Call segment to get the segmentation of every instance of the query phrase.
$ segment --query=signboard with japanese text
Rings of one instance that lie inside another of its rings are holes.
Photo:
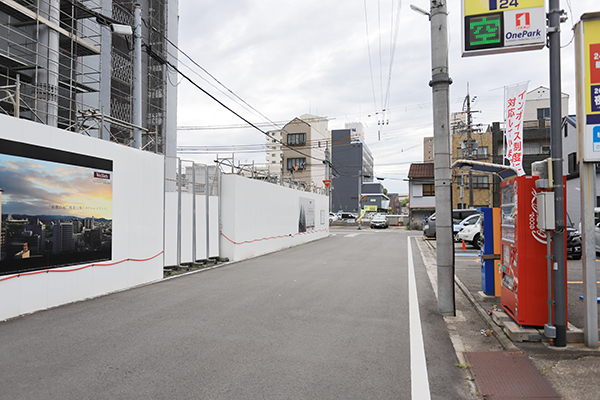
[[[546,42],[546,16],[544,0],[462,0],[462,57],[540,49],[544,47]]]
[[[583,74],[585,108],[584,106],[585,124],[584,135],[585,144],[583,147],[583,161],[590,162],[600,162],[600,19],[583,21],[583,59],[578,61],[581,67]]]
[[[505,139],[506,147],[505,158],[509,160],[511,166],[517,170],[519,176],[526,175],[523,166],[523,123],[525,100],[528,83],[524,83],[511,86],[505,88],[505,127],[506,125]]]
[[[110,160],[29,144],[0,139],[0,188],[2,192],[0,199],[0,229],[3,241],[0,253],[0,275],[54,268],[67,265],[88,263],[112,259],[113,164]]]

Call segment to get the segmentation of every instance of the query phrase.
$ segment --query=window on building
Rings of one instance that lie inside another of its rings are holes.
[[[433,184],[424,184],[423,186],[422,184],[423,192],[423,196],[435,196],[435,185]]]
[[[479,148],[475,150],[476,155],[480,158],[487,158],[488,156],[488,147],[486,146],[480,146]]]
[[[550,119],[550,108],[538,108],[537,111],[537,119]]]
[[[523,153],[526,154],[540,154],[540,144],[537,142],[524,142],[523,145]]]
[[[306,158],[302,157],[304,158],[288,158],[287,161],[287,170],[293,170],[295,166],[298,170],[304,170],[306,167]]]
[[[481,146],[476,149],[473,149],[472,154],[474,159],[484,158],[488,158],[488,147],[486,146]],[[461,148],[457,148],[457,157],[460,159],[468,159],[468,150],[466,149]]]
[[[489,177],[487,176],[474,176],[472,177],[473,187],[475,189],[488,189],[489,187]]]
[[[290,145],[299,145],[306,144],[306,133],[295,133],[291,134],[287,134],[287,144]]]
[[[572,174],[578,172],[577,152],[573,152],[569,154],[568,155],[568,174]]]

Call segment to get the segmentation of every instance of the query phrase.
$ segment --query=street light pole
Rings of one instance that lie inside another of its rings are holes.
[[[445,1],[431,0],[430,18],[431,26],[432,78],[429,84],[432,88],[433,109],[435,193],[436,211],[437,272],[438,284],[438,312],[444,316],[455,316],[454,273],[454,253],[451,194],[452,183],[450,141],[449,84],[453,83],[448,74],[448,43],[447,20],[447,7]]]

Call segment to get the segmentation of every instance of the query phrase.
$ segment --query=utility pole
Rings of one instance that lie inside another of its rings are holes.
[[[455,316],[454,273],[454,252],[452,216],[452,183],[450,135],[449,86],[452,82],[448,72],[448,43],[447,20],[447,7],[445,1],[431,0],[430,16],[431,28],[432,77],[429,84],[432,88],[434,144],[435,158],[434,162],[435,180],[437,262],[438,294],[438,312],[444,316]]]
[[[467,143],[468,159],[471,160],[473,159],[473,152],[472,129],[472,120],[469,88],[467,91],[466,103],[467,101]],[[473,200],[473,172],[469,169],[469,208],[473,208],[474,203]]]
[[[467,84],[467,95],[463,103],[463,113],[466,114],[466,127],[464,131],[459,133],[463,133],[467,136],[466,140],[462,141],[461,146],[463,150],[463,158],[473,161],[475,153],[478,148],[478,141],[472,138],[472,134],[475,132],[479,132],[479,130],[473,127],[473,122],[471,106],[471,101],[469,87]],[[469,170],[468,175],[469,197],[469,208],[474,208],[473,189],[473,172]],[[464,179],[461,179],[461,198],[461,204],[463,201]],[[463,126],[462,122],[458,122],[456,126]]]
[[[328,147],[326,147],[325,150],[325,180],[330,180],[330,168],[331,164],[330,159],[330,152]],[[330,213],[332,209],[331,202],[331,184],[329,184],[326,188],[328,199],[328,203],[329,211]]]
[[[556,329],[555,347],[566,347],[566,272],[565,235],[566,227],[564,214],[565,210],[562,161],[561,110],[560,25],[561,17],[564,12],[560,8],[560,0],[550,0],[548,16],[548,38],[550,58],[550,91],[551,147],[552,169],[555,179],[554,184],[555,214],[556,228],[553,233],[553,266],[554,322]]]

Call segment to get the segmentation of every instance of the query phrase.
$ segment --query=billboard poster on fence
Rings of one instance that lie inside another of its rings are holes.
[[[111,259],[112,243],[112,198],[113,168],[110,160],[0,139],[0,206],[1,222],[0,275],[47,269],[68,265],[83,264]]]
[[[300,233],[309,231],[314,230],[315,226],[315,204],[314,200],[306,198],[299,198],[300,205],[299,214],[299,227],[298,232]]]

